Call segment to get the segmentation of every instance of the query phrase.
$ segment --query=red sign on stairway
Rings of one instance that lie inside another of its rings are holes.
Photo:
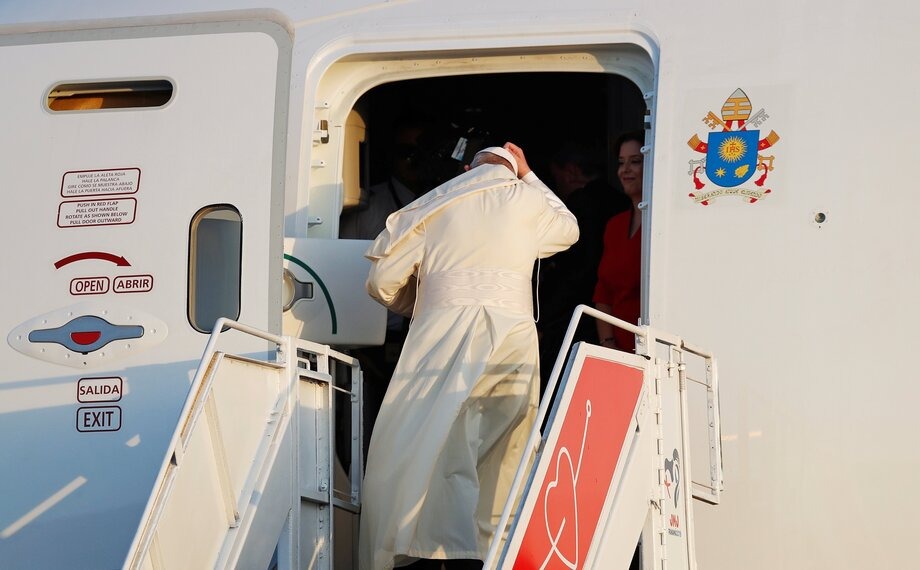
[[[543,569],[575,570],[583,567],[618,465],[625,456],[623,452],[633,421],[642,388],[643,370],[620,363],[595,357],[585,357],[577,377],[568,379],[565,394],[556,413],[530,493],[537,492],[536,499],[528,496],[516,534],[525,529],[511,566],[516,570]]]

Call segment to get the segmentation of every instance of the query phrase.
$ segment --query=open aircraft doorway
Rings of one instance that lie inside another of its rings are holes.
[[[366,207],[371,187],[380,190],[393,177],[409,183],[411,194],[406,194],[398,186],[394,191],[399,205],[413,195],[419,195],[457,174],[479,148],[513,141],[524,149],[530,165],[542,180],[555,190],[557,173],[553,173],[552,160],[567,152],[587,152],[601,167],[601,175],[619,193],[613,145],[620,133],[643,128],[646,104],[637,85],[621,75],[577,72],[519,72],[421,78],[383,84],[364,93],[354,106],[349,124],[359,121],[363,130],[356,163],[348,164],[348,137],[347,133],[343,178],[345,182],[340,237],[372,239],[370,233],[348,225],[353,213]],[[361,171],[356,175],[346,170],[356,167]]]
[[[565,201],[575,198],[577,192],[597,178],[596,189],[616,196],[596,206],[598,213],[612,203],[617,205],[611,212],[630,208],[617,175],[617,147],[620,134],[645,128],[647,104],[638,85],[620,74],[551,71],[495,73],[416,78],[384,83],[365,91],[356,101],[344,122],[344,147],[342,169],[342,209],[337,237],[349,240],[372,240],[385,227],[386,215],[460,173],[479,149],[512,141],[524,149],[529,166]],[[545,386],[576,303],[568,307],[572,297],[557,294],[561,289],[585,289],[583,281],[590,274],[592,292],[603,236],[607,217],[601,220],[589,213],[583,221],[575,206],[584,242],[566,263],[555,265],[552,257],[543,261],[543,270],[534,274],[534,282],[546,286],[545,293],[538,287],[536,296],[546,317],[536,324],[541,335],[541,370]],[[385,345],[352,350],[361,363],[365,381],[365,447],[369,441],[375,420],[404,341],[409,322],[392,313],[388,318]],[[568,277],[567,270],[574,260],[593,259],[593,266]],[[578,177],[566,168],[579,167]],[[475,231],[476,220],[470,220],[471,231]],[[590,304],[590,297],[579,300]]]
[[[301,149],[300,178],[302,184],[288,207],[286,256],[329,262],[329,268],[313,267],[326,281],[322,297],[296,302],[285,318],[285,332],[338,346],[378,346],[383,342],[385,314],[375,312],[376,307],[336,300],[349,286],[365,298],[364,283],[369,268],[363,254],[382,229],[388,214],[458,173],[480,147],[512,141],[523,147],[532,170],[553,190],[562,195],[551,168],[552,157],[568,146],[579,146],[597,155],[607,196],[619,194],[613,145],[621,132],[644,129],[653,133],[655,98],[655,66],[650,49],[640,42],[619,44],[457,52],[416,51],[412,52],[330,54],[316,65],[325,70],[317,76],[313,99],[307,102],[313,134],[309,148]],[[389,183],[396,168],[410,162],[424,171],[411,190]],[[375,192],[390,202],[369,224],[353,220],[367,216],[369,196]],[[407,142],[401,129],[414,121],[426,132]],[[313,279],[304,272],[288,267],[300,281]],[[650,188],[651,168],[646,168],[646,192]]]

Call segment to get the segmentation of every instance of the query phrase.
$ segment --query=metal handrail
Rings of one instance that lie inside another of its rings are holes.
[[[167,455],[158,473],[155,483],[140,520],[146,523],[137,532],[129,548],[124,567],[135,569],[143,558],[142,554],[148,550],[153,537],[152,529],[156,527],[166,503],[160,499],[164,495],[157,491],[162,488],[167,491],[171,488],[174,474],[168,478],[170,464],[179,466],[184,450],[184,445],[180,445],[182,437],[190,423],[200,414],[200,410],[205,404],[205,400],[198,397],[205,379],[210,368],[220,334],[225,330],[234,330],[272,342],[278,346],[279,353],[283,354],[286,343],[285,338],[237,322],[222,316],[216,321],[203,352],[199,365],[190,387],[189,394],[179,416],[180,420],[167,447]]]
[[[483,567],[488,570],[497,562],[498,550],[525,477],[530,457],[537,452],[542,436],[541,428],[553,398],[545,396],[554,394],[560,375],[580,321],[583,315],[588,315],[638,336],[636,353],[648,357],[653,355],[652,343],[660,343],[674,347],[680,351],[692,354],[704,358],[711,367],[707,372],[709,382],[703,382],[687,377],[681,369],[681,376],[684,383],[688,379],[706,386],[709,391],[717,394],[718,384],[714,356],[711,352],[686,342],[681,337],[643,325],[635,325],[585,305],[578,305],[574,311],[549,378],[548,384],[538,410],[536,419],[525,447],[500,519]],[[716,395],[715,402],[716,409],[709,412],[716,417],[709,417],[716,434],[720,433],[718,399]],[[721,483],[721,468],[716,461],[716,473],[710,474],[717,494]],[[686,458],[690,453],[685,444],[683,451]],[[681,419],[685,426],[689,420],[685,415]],[[690,499],[693,493],[686,493],[686,500]],[[688,480],[688,488],[693,484]],[[686,413],[686,405],[682,406]],[[717,451],[713,448],[711,454]],[[714,460],[711,455],[711,465]]]
[[[525,447],[500,519],[483,567],[488,570],[495,562],[502,536],[508,524],[514,503],[524,479],[530,457],[536,450],[542,435],[541,428],[551,402],[552,397],[543,397],[538,410],[536,419],[529,438]],[[544,396],[554,394],[564,362],[582,316],[588,315],[639,336],[640,342],[648,346],[648,327],[635,325],[588,306],[579,304],[574,311],[548,381]]]

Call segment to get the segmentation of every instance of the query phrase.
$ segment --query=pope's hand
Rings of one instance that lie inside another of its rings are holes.
[[[503,148],[509,151],[515,158],[518,168],[518,177],[521,178],[532,171],[526,161],[523,150],[516,145],[507,141]]]

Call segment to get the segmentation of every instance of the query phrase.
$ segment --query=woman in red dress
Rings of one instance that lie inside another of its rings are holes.
[[[594,301],[597,309],[633,324],[638,322],[640,312],[641,216],[638,205],[642,198],[643,164],[644,159],[640,149],[644,143],[644,131],[637,131],[624,134],[619,138],[615,147],[618,158],[618,168],[617,173],[625,194],[632,201],[632,209],[612,217],[605,227],[603,255],[598,270],[598,279],[594,295]],[[596,324],[601,345],[626,351],[634,351],[634,334],[599,320]]]

